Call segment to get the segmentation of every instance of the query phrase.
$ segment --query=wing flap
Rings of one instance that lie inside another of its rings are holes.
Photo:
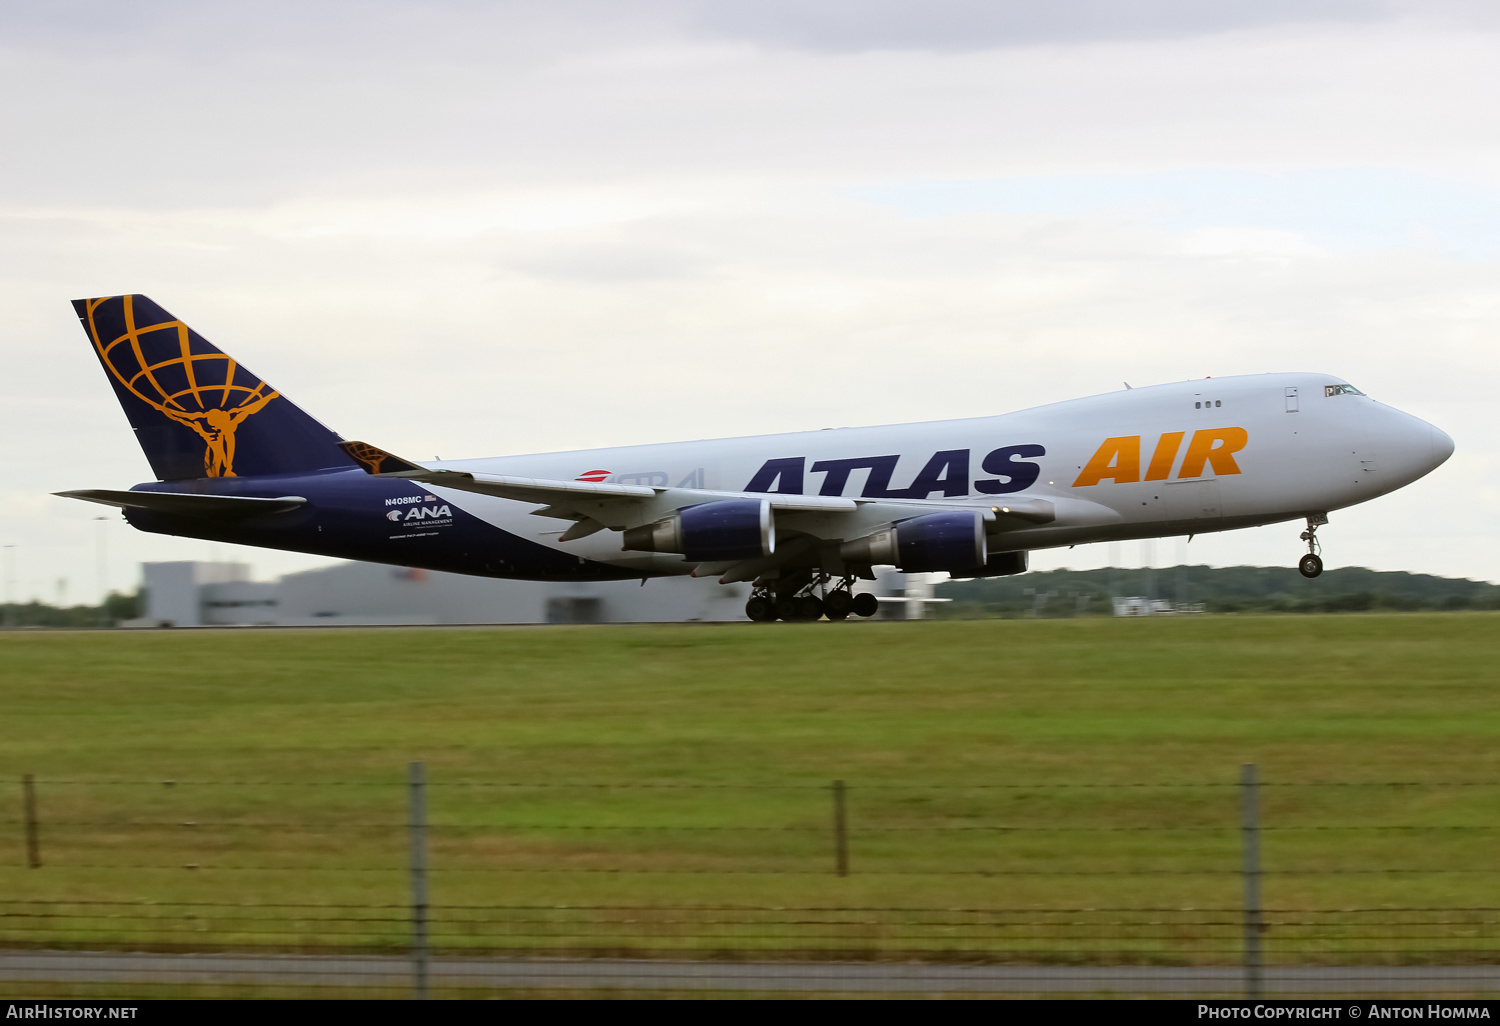
[[[435,470],[418,473],[397,475],[430,484],[529,502],[566,507],[579,501],[619,500],[647,500],[655,498],[660,490],[646,486],[539,479],[498,475],[477,474],[461,471]]]
[[[537,515],[577,520],[581,517],[595,518],[615,529],[635,526],[679,507],[725,499],[762,498],[770,500],[773,510],[832,513],[856,511],[857,500],[836,497],[718,491],[699,489],[655,487],[604,482],[570,481],[478,473],[457,470],[425,468],[362,442],[345,442],[342,446],[371,475],[408,479],[435,486],[542,505]]]
[[[342,445],[372,475],[403,478],[429,485],[536,504],[536,515],[579,522],[564,533],[562,540],[575,540],[599,530],[586,525],[591,521],[617,531],[639,526],[684,507],[727,499],[764,499],[779,513],[787,515],[786,528],[824,538],[853,537],[907,517],[962,508],[976,509],[996,532],[1055,521],[1055,506],[1050,500],[1012,495],[1003,505],[957,504],[939,500],[890,500],[813,495],[725,491],[532,478],[423,467],[362,442],[347,442]]]

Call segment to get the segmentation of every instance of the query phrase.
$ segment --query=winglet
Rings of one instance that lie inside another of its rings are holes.
[[[338,443],[339,447],[352,458],[370,475],[418,472],[426,469],[362,441],[343,441]]]

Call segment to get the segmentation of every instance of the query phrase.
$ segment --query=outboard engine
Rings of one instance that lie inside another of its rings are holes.
[[[715,561],[748,559],[771,555],[775,546],[774,520],[769,500],[730,499],[689,506],[647,525],[626,530],[623,536],[623,549],[656,552],[683,553],[691,561]]]
[[[1009,576],[1027,572],[1029,560],[1029,553],[1023,550],[992,553],[984,565],[961,570],[949,570],[954,578],[983,578]]]
[[[988,557],[984,522],[979,511],[966,510],[930,514],[903,521],[891,527],[843,544],[839,554],[845,562],[895,566],[905,572],[963,571],[986,564]]]

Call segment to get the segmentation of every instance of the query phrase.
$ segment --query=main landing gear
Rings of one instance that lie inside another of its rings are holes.
[[[1327,514],[1312,514],[1307,517],[1307,529],[1302,532],[1300,538],[1308,544],[1308,553],[1299,560],[1298,569],[1302,576],[1309,579],[1318,577],[1323,571],[1323,562],[1320,555],[1321,546],[1316,536],[1317,528],[1328,523]]]
[[[756,584],[744,610],[751,621],[768,622],[779,619],[791,622],[813,622],[825,617],[832,621],[847,619],[851,614],[863,617],[870,617],[879,609],[875,596],[867,593],[855,594],[851,591],[855,578],[848,576],[829,589],[830,575],[809,575],[801,579],[780,579]]]

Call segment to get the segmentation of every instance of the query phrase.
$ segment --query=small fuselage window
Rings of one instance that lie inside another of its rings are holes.
[[[1364,395],[1360,390],[1349,384],[1325,385],[1325,396],[1330,397],[1347,394],[1352,395]]]

